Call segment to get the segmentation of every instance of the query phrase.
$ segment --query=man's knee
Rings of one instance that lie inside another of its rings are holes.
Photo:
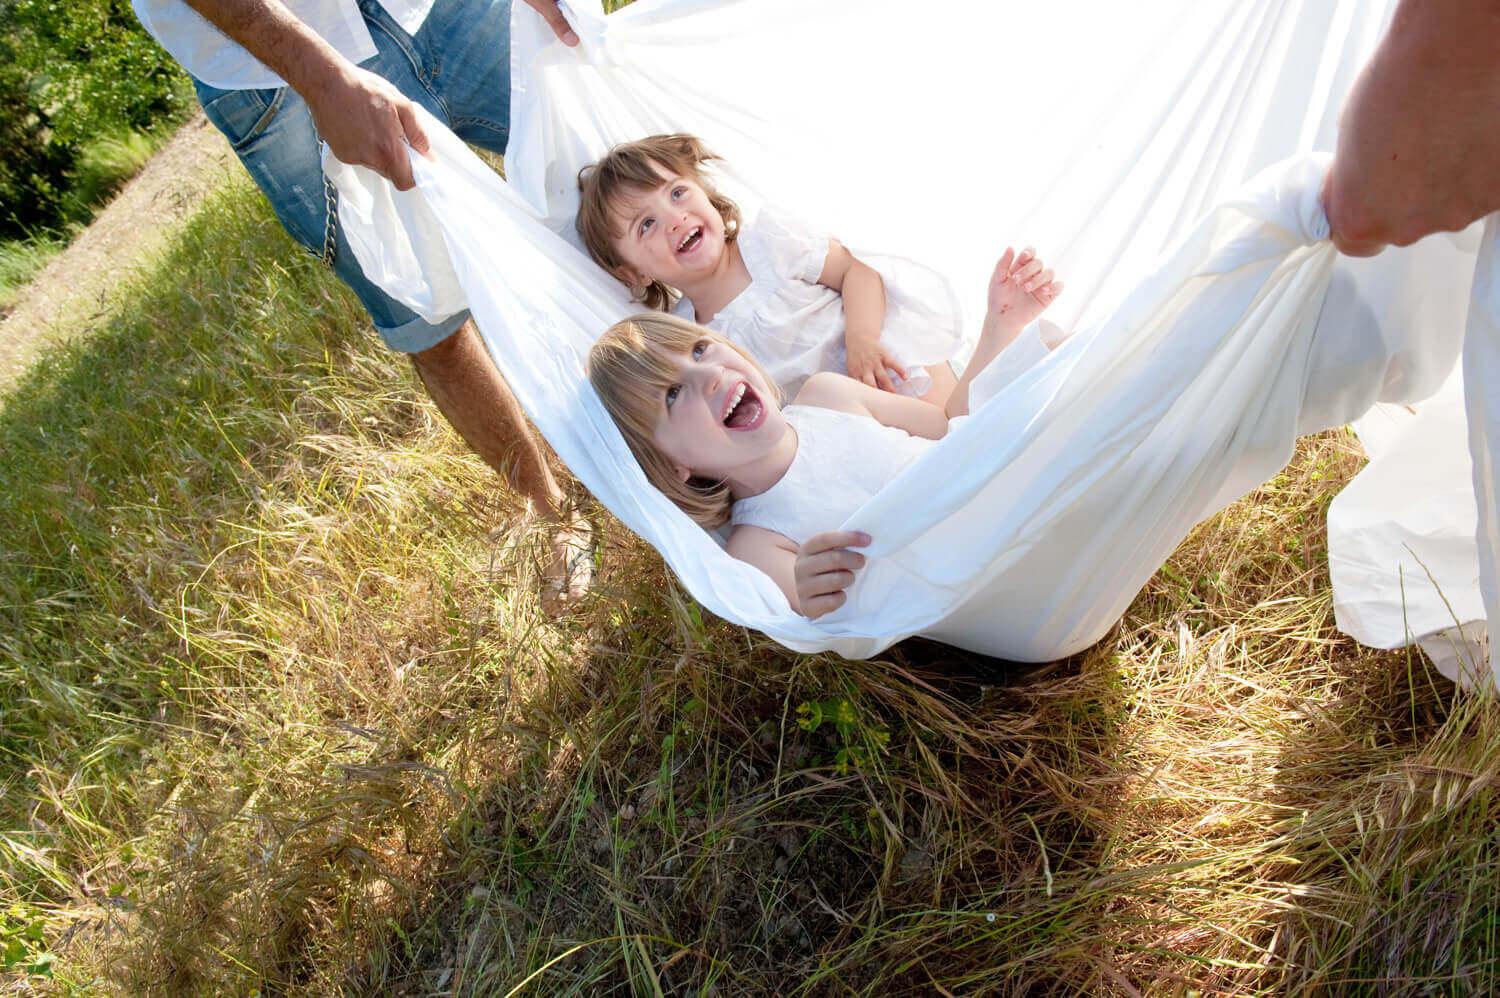
[[[471,319],[436,344],[410,355],[418,371],[435,373],[474,362],[476,350],[482,349]]]

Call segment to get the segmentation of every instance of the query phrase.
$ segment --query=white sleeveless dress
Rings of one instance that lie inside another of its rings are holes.
[[[818,283],[827,259],[830,234],[812,229],[791,216],[767,206],[743,226],[737,241],[753,282],[705,324],[745,350],[765,367],[787,398],[793,398],[807,378],[821,370],[847,374],[843,295]],[[962,345],[962,317],[951,285],[935,271],[904,258],[863,254],[857,256],[880,273],[885,288],[886,310],[880,341],[907,371],[907,380],[894,379],[898,393],[919,397],[931,385],[924,366],[953,360]],[[693,303],[684,297],[674,308],[675,314],[696,322]]]
[[[784,477],[764,493],[736,501],[731,512],[731,525],[751,524],[780,534],[800,544],[817,534],[838,528],[844,521],[909,464],[924,453],[935,442],[880,423],[872,418],[815,406],[790,405],[782,413],[798,435],[798,449]]]

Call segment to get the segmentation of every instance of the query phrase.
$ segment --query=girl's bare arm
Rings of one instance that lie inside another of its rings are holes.
[[[864,565],[864,556],[848,548],[870,543],[868,535],[856,532],[832,531],[816,535],[800,546],[781,534],[755,526],[741,525],[734,528],[727,545],[728,553],[766,573],[780,588],[794,611],[815,619],[843,605],[847,598],[845,591],[854,579],[854,573]]]
[[[948,421],[942,410],[932,404],[913,398],[879,390],[840,374],[829,372],[819,372],[808,379],[795,400],[797,404],[812,405],[871,417],[885,425],[901,429],[915,436],[938,440],[947,433]]]
[[[881,343],[880,338],[886,311],[886,302],[883,281],[878,272],[855,256],[837,240],[830,238],[828,255],[817,283],[839,292],[842,296],[845,322],[846,363],[851,377],[867,385],[887,391],[895,390],[889,373],[892,369],[904,380],[908,373]]]

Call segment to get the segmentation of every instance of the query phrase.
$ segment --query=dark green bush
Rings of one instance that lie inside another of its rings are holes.
[[[71,147],[50,141],[50,130],[46,115],[36,106],[25,73],[7,58],[4,45],[0,43],[0,200],[4,217],[0,219],[0,234],[12,237],[55,226],[66,185],[66,173],[75,159]]]
[[[93,200],[110,186],[97,183],[97,170],[79,168],[92,162],[85,152],[92,145],[179,119],[192,102],[185,75],[142,29],[124,0],[0,0],[0,177],[0,237],[21,237],[86,219]],[[87,174],[89,190],[74,192],[75,174]]]

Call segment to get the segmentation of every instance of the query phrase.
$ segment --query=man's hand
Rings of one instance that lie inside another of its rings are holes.
[[[333,65],[326,86],[309,87],[305,97],[319,135],[341,161],[370,168],[390,180],[402,191],[414,187],[407,146],[425,156],[429,155],[430,144],[414,104],[384,78],[341,60],[342,65]]]
[[[794,565],[794,577],[799,613],[811,619],[816,619],[842,606],[847,598],[845,591],[853,583],[856,571],[864,566],[864,556],[847,548],[868,545],[872,540],[866,533],[849,531],[831,531],[814,536],[798,548]]]
[[[185,0],[193,8],[276,73],[306,101],[319,135],[341,161],[374,169],[404,191],[414,186],[407,146],[426,156],[431,145],[418,117],[416,106],[385,79],[353,65],[290,11],[281,0]],[[558,9],[557,0],[524,0],[539,12],[565,44],[576,46],[578,39]],[[509,52],[495,52],[496,60],[509,59]]]
[[[1388,31],[1352,89],[1341,116],[1335,160],[1324,182],[1323,201],[1336,247],[1353,256],[1372,256],[1389,244],[1405,246],[1435,231],[1456,231],[1500,207],[1500,4],[1493,0],[1403,0]]]
[[[304,93],[320,136],[343,162],[369,167],[392,181],[399,190],[409,190],[414,184],[406,146],[428,157],[431,145],[413,103],[383,78],[348,64],[336,67],[327,86],[307,88],[310,93]],[[558,8],[558,0],[525,0],[526,4],[538,12],[565,45],[576,46],[579,39]],[[508,53],[497,53],[497,58],[509,58]]]
[[[430,144],[411,101],[384,79],[354,65],[288,9],[281,0],[186,0],[187,4],[276,73],[306,101],[318,133],[341,161],[372,168],[404,190],[414,186],[406,145],[427,156]],[[499,53],[496,58],[508,58],[508,53]]]
[[[558,0],[523,0],[526,4],[535,10],[544,18],[555,34],[565,45],[572,47],[578,45],[578,38],[558,8]]]

